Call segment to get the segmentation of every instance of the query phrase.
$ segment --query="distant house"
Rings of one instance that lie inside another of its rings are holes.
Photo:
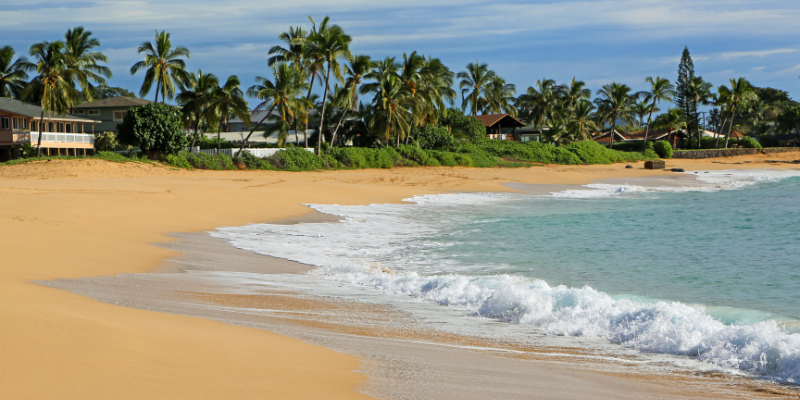
[[[686,138],[686,133],[684,130],[680,129],[676,131],[671,131],[667,129],[660,129],[656,130],[650,130],[647,134],[647,141],[658,141],[662,140],[669,141],[676,148],[680,141]],[[624,142],[629,142],[644,141],[645,137],[645,131],[643,130],[626,133],[622,133],[618,131],[614,130],[613,143]],[[601,135],[595,137],[594,140],[603,145],[608,145],[609,139],[611,136],[611,129],[603,131]]]
[[[492,139],[519,141],[515,129],[525,127],[525,124],[509,114],[493,114],[491,115],[479,115],[474,117],[485,125],[487,133],[487,138]],[[503,129],[506,129],[506,133],[503,133]]]
[[[88,155],[94,153],[94,137],[93,132],[96,126],[101,121],[70,114],[56,115],[45,113],[42,121],[42,107],[10,98],[0,98],[0,160],[13,159],[19,157],[22,148],[27,142],[36,148],[40,133],[42,137],[42,152],[46,155]]]
[[[121,123],[129,110],[134,107],[139,107],[151,103],[152,101],[138,98],[122,96],[117,96],[79,105],[73,108],[73,113],[78,116],[90,118],[101,121],[95,128],[97,132],[103,132],[108,131],[118,133],[117,128],[117,124]]]

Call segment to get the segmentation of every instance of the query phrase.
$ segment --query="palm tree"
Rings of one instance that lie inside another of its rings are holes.
[[[723,130],[727,122],[728,118],[727,112],[730,110],[732,105],[731,101],[730,90],[724,84],[717,88],[717,94],[713,98],[713,104],[719,107],[720,114],[718,117],[718,123],[715,130],[716,134],[714,147],[719,148],[719,140]]]
[[[597,131],[598,127],[593,120],[594,112],[596,108],[589,100],[580,100],[574,107],[572,110],[572,117],[568,125],[569,130],[576,133],[583,138],[584,141],[590,137],[591,133]]]
[[[588,100],[591,96],[591,90],[587,89],[585,82],[576,80],[574,77],[569,86],[561,86],[562,97],[564,98],[564,106],[568,108],[573,108],[582,100]]]
[[[300,72],[304,69],[304,58],[306,41],[308,37],[308,33],[299,26],[295,28],[290,27],[288,32],[281,33],[278,38],[282,41],[286,43],[286,48],[279,45],[273,46],[267,54],[272,55],[268,60],[268,65],[271,67],[279,63],[286,63]]]
[[[36,69],[36,65],[31,63],[24,57],[20,57],[14,60],[15,50],[10,46],[0,47],[0,97],[7,97],[16,98],[20,96],[24,88],[27,83],[28,73]]]
[[[92,32],[86,30],[82,27],[78,27],[67,31],[65,35],[65,53],[68,58],[70,64],[70,68],[80,72],[75,78],[83,91],[83,95],[87,102],[92,102],[92,97],[90,88],[91,82],[101,86],[106,85],[106,78],[110,78],[113,76],[111,70],[107,67],[98,63],[107,63],[108,59],[103,53],[95,50],[95,48],[100,47],[100,40],[91,37]]]
[[[288,123],[288,118],[292,118],[295,132],[298,125],[293,121],[305,116],[303,111],[312,107],[310,101],[301,97],[306,87],[303,72],[285,63],[280,63],[272,67],[274,82],[265,77],[256,77],[256,84],[250,87],[247,92],[248,97],[259,99],[261,103],[254,109],[259,110],[268,110],[266,114],[252,129],[240,146],[239,153],[243,150],[247,142],[256,129],[278,109],[279,119]],[[308,118],[302,118],[307,122]]]
[[[661,101],[669,101],[677,95],[674,87],[669,80],[659,77],[646,77],[646,82],[650,84],[650,90],[646,92],[652,102],[649,112],[645,132],[644,140],[646,143],[650,127],[653,112],[656,111],[657,105],[661,103]]]
[[[219,153],[221,146],[221,129],[222,125],[228,126],[228,119],[231,114],[235,115],[248,125],[250,124],[250,111],[247,103],[240,88],[240,82],[237,76],[233,75],[228,78],[225,84],[214,89],[211,94],[211,105],[217,118],[217,122],[221,122],[221,124],[217,124],[218,136],[218,142],[217,153]]]
[[[465,71],[457,73],[457,78],[460,79],[459,86],[462,92],[462,111],[466,110],[467,106],[471,108],[472,116],[476,116],[481,102],[485,99],[485,89],[492,81],[496,73],[488,68],[488,64],[478,64],[477,59],[475,63],[469,63]]]
[[[188,83],[184,89],[177,97],[177,102],[183,106],[183,114],[189,117],[189,122],[194,123],[194,133],[191,143],[190,148],[194,148],[199,132],[199,126],[210,110],[209,106],[212,96],[214,90],[219,87],[219,82],[216,76],[211,73],[204,74],[201,69],[195,74],[190,74]]]
[[[349,60],[352,56],[348,47],[353,40],[349,35],[345,34],[342,28],[337,25],[328,26],[329,17],[325,16],[319,28],[309,36],[309,54],[326,64],[326,72],[324,75],[325,81],[321,114],[320,115],[320,130],[318,138],[317,149],[318,154],[321,154],[322,130],[324,123],[326,103],[331,75],[334,74],[338,79],[342,79],[339,63],[339,59],[344,58]]]
[[[156,82],[156,91],[155,102],[158,102],[159,92],[162,96],[162,104],[168,98],[172,98],[175,92],[176,86],[180,87],[188,78],[188,74],[185,70],[185,62],[181,57],[190,58],[190,52],[187,48],[180,46],[173,48],[171,42],[169,33],[156,31],[155,38],[155,45],[150,42],[143,42],[137,49],[139,54],[145,53],[145,59],[134,64],[131,69],[131,75],[135,74],[139,70],[147,68],[144,81],[139,94],[143,97],[147,95],[154,81]]]
[[[713,86],[709,83],[704,81],[700,75],[696,77],[693,77],[689,83],[689,90],[692,96],[694,111],[694,125],[696,126],[697,132],[698,148],[700,148],[701,136],[699,121],[698,105],[709,105],[712,98],[711,90]]]
[[[39,122],[39,133],[37,143],[37,157],[41,157],[41,143],[44,130],[42,129],[45,110],[48,115],[48,125],[52,111],[61,116],[67,113],[79,98],[79,94],[72,85],[73,79],[79,72],[71,69],[69,60],[65,53],[65,46],[62,41],[36,43],[30,47],[30,55],[37,60],[36,67],[37,75],[23,91],[23,97],[29,98],[33,97],[41,99],[42,110]]]
[[[366,76],[370,71],[373,64],[369,56],[365,55],[357,55],[352,58],[349,64],[345,66],[345,74],[347,77],[345,81],[344,88],[347,93],[347,98],[346,105],[343,107],[342,114],[333,132],[331,141],[332,145],[335,141],[336,135],[348,110],[357,111],[359,90]]]
[[[650,114],[652,109],[651,105],[650,96],[644,92],[639,100],[635,101],[632,112],[637,118],[638,125],[641,126],[645,125],[644,118]],[[660,111],[658,110],[652,110],[655,111]]]
[[[747,79],[741,77],[737,79],[730,79],[731,87],[729,91],[729,95],[731,104],[731,108],[730,115],[731,115],[728,132],[726,136],[725,148],[727,148],[733,124],[733,116],[734,116],[738,105],[742,102],[746,102],[755,98],[755,94],[751,85]]]
[[[409,133],[410,127],[408,120],[411,116],[410,91],[408,87],[404,85],[402,80],[398,76],[388,75],[380,83],[380,88],[375,99],[375,120],[373,123],[376,131],[380,133],[386,144],[393,134],[396,136],[398,148],[401,140]]]
[[[424,117],[424,124],[436,123],[440,115],[446,115],[447,111],[447,104],[453,105],[457,96],[456,92],[453,88],[455,74],[437,58],[432,58],[428,57],[422,70],[423,76],[422,87],[418,89],[427,100],[426,114]]]
[[[767,118],[774,115],[775,110],[773,106],[762,100],[756,96],[747,103],[748,112],[753,120],[753,124],[757,126],[762,121]]]
[[[683,114],[684,114],[683,110],[679,108],[673,108],[675,109],[670,109],[666,112],[658,116],[654,122],[654,127],[661,129],[668,129],[668,141],[672,144],[671,140],[677,130],[682,128],[687,129],[688,124]]]
[[[517,110],[513,103],[516,100],[514,96],[516,92],[515,85],[511,84],[507,84],[505,80],[495,75],[485,88],[485,105],[484,110],[489,113],[499,114],[504,113],[514,116],[517,116]]]
[[[611,130],[609,138],[609,149],[613,144],[614,134],[617,121],[619,120],[629,124],[634,124],[634,120],[632,116],[633,106],[635,103],[635,99],[630,93],[631,89],[626,85],[614,82],[604,86],[597,92],[598,97],[595,101],[598,108],[611,122]]]
[[[570,143],[569,133],[565,126],[559,122],[554,122],[550,125],[549,130],[542,132],[542,136],[546,142],[554,146],[558,146]]]
[[[556,84],[555,80],[543,78],[537,81],[535,87],[529,87],[525,94],[521,95],[518,101],[519,106],[527,107],[530,111],[531,115],[530,121],[538,128],[540,129],[558,114],[557,110],[560,106],[562,88]]]

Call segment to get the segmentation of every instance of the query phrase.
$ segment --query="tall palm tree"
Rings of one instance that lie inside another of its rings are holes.
[[[188,83],[184,89],[177,97],[177,102],[183,106],[183,114],[189,117],[189,122],[194,124],[194,134],[189,148],[193,148],[199,134],[199,127],[202,121],[207,115],[211,109],[210,104],[212,99],[213,91],[219,87],[219,82],[217,77],[211,73],[203,74],[201,69],[195,74],[190,74]]]
[[[720,114],[717,119],[719,120],[715,130],[716,135],[714,147],[719,148],[719,139],[729,118],[728,111],[730,111],[732,106],[730,90],[726,85],[722,85],[717,88],[717,93],[713,98],[713,104],[719,108]]]
[[[173,48],[171,42],[169,33],[156,31],[155,38],[155,45],[151,42],[144,42],[137,48],[138,54],[145,53],[144,60],[134,64],[131,69],[132,76],[138,71],[146,68],[145,78],[140,91],[142,97],[147,95],[154,81],[156,82],[156,89],[155,102],[158,102],[159,92],[162,96],[162,104],[168,98],[172,98],[177,87],[181,86],[188,78],[188,74],[185,69],[185,62],[182,58],[190,58],[190,52],[186,47],[180,46]]]
[[[439,116],[447,115],[447,104],[453,105],[457,96],[456,92],[453,88],[455,74],[437,58],[429,58],[426,61],[422,71],[423,76],[422,87],[418,89],[427,100],[426,114],[423,119],[425,124],[438,122]]]
[[[71,68],[81,73],[76,78],[83,92],[83,95],[87,102],[92,102],[90,86],[93,83],[101,86],[106,85],[106,78],[111,78],[113,75],[110,69],[106,66],[99,64],[108,62],[108,58],[102,52],[94,50],[100,46],[100,41],[96,38],[91,37],[93,32],[87,31],[82,27],[77,27],[66,32],[65,37],[65,53],[68,58]]]
[[[0,48],[0,97],[18,98],[21,94],[23,89],[27,83],[28,73],[36,70],[36,65],[30,62],[24,57],[20,57],[14,60],[15,52],[11,46],[4,46]]]
[[[530,120],[536,127],[540,129],[558,114],[556,110],[560,107],[561,99],[562,87],[558,86],[555,81],[551,79],[544,78],[537,81],[535,86],[529,87],[525,94],[521,95],[518,100],[519,106],[529,108],[531,117]]]
[[[650,96],[647,93],[642,94],[640,99],[636,100],[633,107],[633,114],[637,117],[637,121],[639,126],[645,126],[644,118],[649,115],[651,111],[660,111],[658,110],[653,110],[651,106]]]
[[[266,114],[251,130],[240,146],[239,153],[243,150],[247,142],[256,129],[278,109],[278,119],[288,123],[288,118],[293,120],[295,131],[297,131],[296,120],[304,116],[304,111],[312,107],[310,101],[302,97],[307,85],[304,78],[303,72],[285,63],[280,63],[272,67],[273,81],[263,77],[256,77],[256,84],[250,87],[247,92],[248,96],[261,101],[255,110],[268,110]]]
[[[217,154],[221,149],[221,129],[222,125],[228,126],[228,119],[230,115],[234,115],[240,118],[245,124],[250,125],[250,112],[248,105],[240,88],[240,82],[237,76],[233,75],[227,79],[225,84],[214,89],[211,94],[211,104],[217,119],[221,123],[217,124],[218,136],[218,141]]]
[[[268,59],[268,65],[271,67],[279,63],[286,63],[300,72],[304,69],[304,59],[306,42],[309,34],[299,26],[295,28],[290,27],[288,31],[280,34],[278,38],[286,44],[285,47],[278,45],[271,47],[268,54],[272,56]]]
[[[650,77],[646,78],[646,82],[650,84],[649,90],[645,92],[649,97],[652,102],[649,112],[645,132],[644,140],[646,143],[649,132],[653,112],[656,111],[657,106],[663,101],[672,101],[671,99],[678,95],[673,84],[668,80],[657,76],[656,78]]]
[[[37,143],[37,157],[41,157],[41,143],[44,129],[42,129],[45,110],[48,115],[47,126],[52,112],[62,115],[67,113],[79,98],[79,92],[72,86],[73,78],[80,73],[72,69],[68,58],[65,54],[65,45],[61,41],[36,43],[30,47],[30,55],[36,59],[36,75],[29,85],[23,90],[23,97],[29,98],[34,97],[40,99],[42,109],[39,124],[39,133]]]
[[[596,108],[589,100],[580,100],[572,109],[572,115],[567,127],[571,131],[582,137],[584,141],[590,137],[591,133],[597,131],[598,128],[593,119]]]
[[[550,124],[549,130],[542,132],[542,137],[545,139],[546,143],[552,144],[554,146],[558,146],[571,143],[569,132],[564,125],[557,121]]]
[[[706,105],[710,104],[712,97],[711,88],[712,90],[713,85],[703,80],[701,76],[696,77],[693,77],[689,83],[689,89],[693,102],[694,114],[693,118],[695,127],[697,132],[698,148],[700,148],[701,134],[699,123],[699,118],[698,105]]]
[[[460,79],[459,86],[462,93],[462,111],[466,110],[468,106],[471,110],[471,115],[476,116],[478,112],[480,104],[485,98],[486,88],[492,81],[496,73],[488,68],[488,64],[478,64],[477,59],[475,63],[469,63],[464,71],[458,73],[456,78]]]
[[[598,97],[595,102],[599,110],[608,117],[606,118],[611,121],[611,131],[609,137],[609,149],[613,144],[614,134],[617,121],[619,120],[629,124],[634,124],[634,119],[632,113],[635,102],[635,98],[630,93],[631,89],[626,85],[614,82],[604,86],[596,93]]]
[[[747,108],[749,114],[753,120],[753,124],[758,126],[760,122],[769,117],[774,116],[775,108],[768,103],[762,100],[756,96],[747,103]]]
[[[336,135],[343,121],[345,116],[349,110],[357,111],[358,107],[358,100],[359,90],[366,76],[370,71],[373,64],[369,56],[365,55],[355,55],[345,67],[345,72],[346,78],[344,88],[347,93],[346,103],[342,110],[342,114],[333,132],[331,141],[332,145],[335,141]]]
[[[731,104],[730,119],[729,128],[726,136],[725,145],[726,149],[728,146],[729,140],[732,129],[734,116],[737,108],[739,104],[756,98],[756,95],[751,85],[747,79],[741,77],[736,79],[730,79],[731,86],[729,91],[729,95]]]

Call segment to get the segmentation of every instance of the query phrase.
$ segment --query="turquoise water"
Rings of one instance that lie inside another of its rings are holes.
[[[441,235],[427,240],[451,243],[446,247],[433,246],[427,257],[448,258],[461,264],[475,266],[475,272],[498,274],[518,274],[543,280],[552,286],[560,284],[572,287],[588,286],[613,295],[630,295],[757,311],[752,313],[715,310],[727,322],[749,322],[771,318],[800,319],[800,178],[789,178],[784,180],[760,183],[740,189],[709,192],[661,193],[646,192],[616,197],[581,199],[531,197],[494,205],[480,211],[472,209],[463,219],[453,222]]]
[[[311,205],[315,210],[343,217],[342,224],[254,225],[218,229],[213,235],[229,240],[235,247],[318,266],[309,278],[335,281],[360,290],[359,295],[427,302],[464,315],[463,322],[487,320],[527,326],[537,334],[582,337],[645,352],[690,357],[723,370],[736,370],[786,383],[800,383],[800,182],[799,171],[710,172],[700,175],[707,183],[687,188],[648,188],[632,186],[596,185],[596,191],[565,192],[555,196],[485,193],[416,196],[406,204],[382,204],[363,206]]]

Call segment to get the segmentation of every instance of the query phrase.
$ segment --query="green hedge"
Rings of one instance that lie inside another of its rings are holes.
[[[669,142],[665,141],[657,141],[654,145],[654,150],[660,158],[664,159],[668,159],[672,157],[673,150],[672,146]]]
[[[323,159],[315,154],[304,149],[298,148],[281,150],[269,158],[270,163],[280,170],[296,171],[310,171],[319,170],[325,168]]]

